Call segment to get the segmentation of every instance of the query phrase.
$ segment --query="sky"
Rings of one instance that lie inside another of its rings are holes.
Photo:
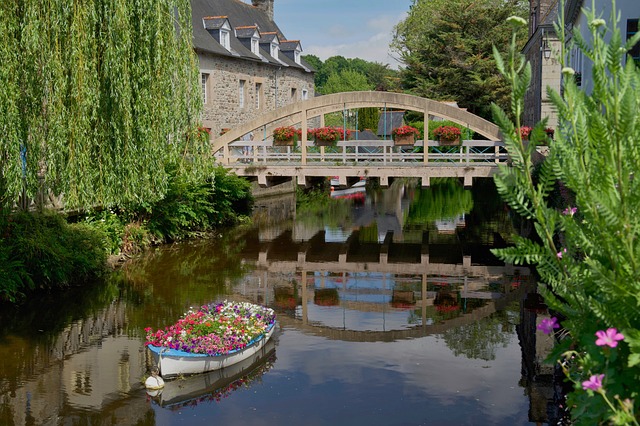
[[[346,58],[360,58],[368,61],[389,64],[391,68],[397,68],[400,64],[395,60],[389,47],[395,25],[405,17],[413,0],[274,0],[274,20],[287,38],[291,40],[300,40],[304,54],[314,54],[324,61],[330,57],[340,55]]]

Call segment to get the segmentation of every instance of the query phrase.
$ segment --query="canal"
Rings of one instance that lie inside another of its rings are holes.
[[[157,248],[133,260],[104,283],[90,283],[84,288],[32,299],[24,306],[0,311],[0,425],[404,425],[522,425],[547,423],[547,405],[553,397],[549,371],[540,363],[550,343],[535,327],[547,314],[536,293],[533,275],[529,268],[504,264],[491,254],[490,248],[507,246],[514,229],[509,213],[497,196],[491,181],[478,180],[467,190],[454,180],[440,181],[423,190],[410,181],[397,181],[387,190],[369,186],[311,196],[282,196],[257,201],[254,224],[222,232],[212,238]],[[145,349],[145,327],[161,328],[172,323],[190,307],[221,300],[247,301],[271,306],[279,315],[276,334],[263,356],[252,359],[232,371],[174,380],[160,393],[147,392],[142,384],[150,362]]]

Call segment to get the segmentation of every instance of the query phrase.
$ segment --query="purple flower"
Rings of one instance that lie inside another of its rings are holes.
[[[597,391],[601,389],[602,387],[602,381],[605,375],[604,374],[601,374],[597,375],[592,375],[589,379],[589,380],[583,382],[582,385],[583,389],[586,390],[591,389],[589,390]]]
[[[563,215],[568,215],[573,216],[577,211],[577,207],[568,207],[563,211]]]
[[[556,316],[551,318],[546,318],[542,320],[540,324],[538,324],[537,329],[542,331],[545,334],[550,334],[553,330],[560,327],[558,323],[557,324],[557,320]]]
[[[596,341],[596,346],[609,346],[613,348],[617,346],[618,342],[619,341],[624,339],[624,336],[618,332],[616,328],[608,328],[606,331],[602,330],[597,331],[595,334],[598,338]]]

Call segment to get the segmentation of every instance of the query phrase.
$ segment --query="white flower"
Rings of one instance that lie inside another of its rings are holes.
[[[573,75],[575,74],[575,70],[573,68],[569,67],[565,67],[563,68],[562,69],[562,73],[568,75]]]

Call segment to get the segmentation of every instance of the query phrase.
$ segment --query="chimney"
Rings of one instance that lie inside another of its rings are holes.
[[[252,0],[252,5],[257,8],[263,11],[268,17],[272,22],[274,19],[274,0]]]

